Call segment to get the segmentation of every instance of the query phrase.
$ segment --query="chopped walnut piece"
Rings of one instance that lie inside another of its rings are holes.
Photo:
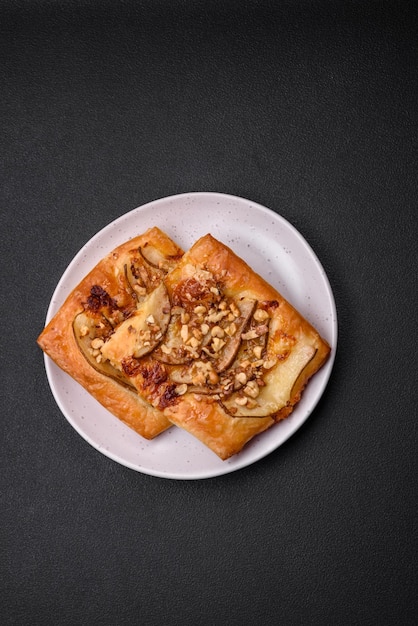
[[[205,335],[209,332],[210,328],[208,324],[204,323],[201,326],[201,332]]]
[[[249,340],[257,338],[259,336],[254,328],[248,331],[248,332],[241,334],[241,338],[244,340]]]
[[[80,336],[83,337],[84,337],[89,334],[89,327],[87,325],[83,325],[80,330]]]
[[[196,315],[201,315],[206,313],[206,307],[202,305],[197,305],[194,309],[194,313],[198,314]]]
[[[184,311],[184,312],[181,313],[181,322],[182,324],[186,324],[190,321],[190,317],[189,313],[188,313]]]
[[[240,315],[240,311],[236,304],[233,302],[231,302],[230,307],[229,307],[231,312],[235,317],[239,317]]]
[[[175,387],[175,391],[178,396],[184,395],[187,391],[188,387],[188,385],[184,383]]]
[[[189,340],[190,345],[194,348],[196,348],[200,343],[199,339],[194,336]]]
[[[262,364],[264,369],[268,370],[273,368],[277,361],[276,359],[273,359],[269,360],[264,360]]]
[[[207,317],[207,321],[216,323],[222,320],[228,313],[225,311],[214,311],[216,312],[211,312]]]
[[[256,358],[259,359],[261,358],[262,350],[262,346],[255,346],[253,349],[253,353]]]
[[[188,338],[189,334],[189,329],[187,325],[188,324],[183,324],[181,330],[180,334],[183,341],[184,342],[186,342]]]
[[[254,398],[258,397],[258,396],[260,392],[258,385],[256,381],[253,380],[248,382],[244,389],[244,391],[245,395]]]
[[[92,346],[93,350],[100,349],[104,344],[104,343],[103,339],[99,338],[94,338],[91,343],[91,348]]]
[[[248,398],[244,396],[244,397],[239,396],[233,401],[239,406],[244,406],[247,404],[248,400]]]
[[[225,332],[220,326],[216,325],[211,329],[211,333],[212,337],[216,337],[223,338],[225,334]]]
[[[218,337],[214,337],[211,346],[212,344],[213,349],[215,352],[219,352],[225,344],[226,342]]]
[[[199,355],[195,348],[189,345],[186,345],[185,348],[186,352],[190,355],[191,358],[195,359],[199,358]]]
[[[253,316],[256,321],[261,322],[262,322],[268,319],[269,318],[269,314],[263,309],[257,309],[254,314]]]
[[[229,336],[233,336],[236,333],[237,329],[235,322],[232,322],[225,330],[225,331]]]
[[[173,306],[171,310],[172,315],[181,315],[184,311],[184,309],[182,307],[178,306]]]
[[[244,373],[246,372],[239,372],[235,377],[236,382],[243,385],[246,383],[247,383],[247,375]]]

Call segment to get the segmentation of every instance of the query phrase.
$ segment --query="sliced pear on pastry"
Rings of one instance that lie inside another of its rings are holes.
[[[139,249],[131,252],[124,263],[124,273],[130,292],[140,301],[144,299],[146,295],[157,287],[166,275],[166,271],[150,263],[144,256],[140,247]],[[164,260],[165,257],[161,255]]]
[[[247,325],[253,313],[256,306],[256,300],[248,299],[243,299],[237,304],[241,314],[235,321],[236,331],[232,336],[225,335],[225,345],[220,351],[218,357],[214,359],[214,369],[219,373],[225,371],[233,362],[238,352],[242,341],[241,336]]]
[[[275,414],[290,402],[292,395],[292,391],[297,380],[316,353],[316,348],[310,345],[296,344],[293,349],[285,360],[276,364],[264,377],[265,385],[257,389],[255,385],[250,386],[246,396],[246,387],[221,402],[225,410],[234,417],[264,417]],[[256,394],[252,393],[256,388]]]
[[[149,244],[146,244],[138,249],[142,257],[150,266],[154,268],[162,271],[167,272],[174,268],[178,261],[178,257],[168,257],[161,253],[158,249],[153,246]]]
[[[112,366],[109,361],[103,359],[100,349],[106,338],[113,330],[113,328],[109,321],[101,314],[94,313],[83,311],[76,316],[73,321],[73,330],[75,339],[78,347],[83,355],[91,366],[97,371],[133,389],[133,386],[127,377],[120,371]]]
[[[172,314],[163,344],[155,351],[154,356],[159,361],[172,365],[186,366],[173,370],[172,377],[176,382],[190,384],[194,376],[188,365],[194,360],[200,359],[202,355],[211,362],[211,367],[215,372],[220,373],[226,370],[234,360],[241,344],[241,336],[249,321],[256,306],[256,301],[251,299],[241,299],[238,304],[239,314],[234,323],[234,332],[229,334],[224,330],[232,323],[221,320],[212,321],[210,313],[207,317],[200,317],[192,311],[188,316],[189,321],[182,324],[182,313],[175,313],[176,307],[172,310]],[[192,334],[197,330],[198,335]],[[180,306],[179,311],[184,311]],[[197,305],[197,310],[201,307]]]
[[[190,363],[192,357],[190,351],[187,350],[182,335],[182,328],[181,315],[176,313],[172,309],[171,315],[164,338],[164,342],[155,350],[153,357],[157,360],[163,363],[173,365],[182,365]],[[179,381],[183,383],[187,381]]]
[[[109,360],[114,367],[121,369],[121,364],[123,360],[130,357],[139,358],[148,354],[154,350],[162,340],[170,319],[170,301],[165,285],[161,282],[158,287],[150,293],[130,317],[117,326],[114,332],[101,348],[101,352],[104,358]]]

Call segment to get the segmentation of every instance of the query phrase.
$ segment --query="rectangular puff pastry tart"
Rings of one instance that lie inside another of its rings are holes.
[[[327,359],[330,348],[313,327],[272,287],[227,247],[209,235],[202,237],[185,253],[161,230],[154,228],[118,247],[98,264],[77,286],[38,338],[39,345],[59,366],[76,380],[105,407],[144,438],[152,439],[173,424],[189,432],[224,460],[240,452],[247,442],[289,415],[299,401],[304,387]]]

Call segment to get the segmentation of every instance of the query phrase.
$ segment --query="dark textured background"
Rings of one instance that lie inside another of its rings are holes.
[[[122,625],[269,624],[291,625],[416,624],[417,472],[417,314],[417,12],[415,1],[287,1],[3,0],[0,7],[1,213],[1,495],[0,615],[4,624]],[[299,432],[268,458],[234,474],[198,482],[159,479],[132,472],[101,455],[80,438],[60,413],[49,390],[41,354],[35,343],[56,283],[73,256],[92,235],[115,218],[145,202],[174,193],[202,190],[237,194],[269,206],[292,222],[311,244],[324,265],[335,293],[340,325],[339,349],[331,381],[315,412]]]

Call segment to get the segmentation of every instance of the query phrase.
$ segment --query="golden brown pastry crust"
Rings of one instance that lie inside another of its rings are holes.
[[[271,417],[259,418],[234,418],[227,414],[217,402],[200,395],[198,401],[195,394],[187,394],[182,398],[181,402],[164,410],[165,415],[176,425],[182,428],[197,438],[214,452],[223,460],[227,459],[240,452],[245,445],[257,435],[274,425],[274,421]]]
[[[240,451],[248,441],[291,413],[309,379],[322,366],[331,351],[328,345],[306,319],[300,314],[272,287],[231,250],[208,234],[200,239],[182,258],[175,268],[167,277],[166,284],[171,295],[178,284],[190,274],[190,266],[203,267],[212,273],[225,295],[233,299],[248,298],[264,302],[278,302],[273,308],[269,340],[269,344],[278,344],[283,336],[292,338],[293,345],[312,347],[313,356],[293,386],[290,399],[284,407],[271,416],[265,417],[233,417],[225,411],[221,403],[215,402],[209,397],[188,393],[175,404],[164,409],[164,413],[176,425],[183,428],[195,436],[214,451],[222,459],[226,459]],[[273,375],[268,372],[266,379]]]
[[[39,346],[57,365],[71,376],[109,411],[146,439],[151,439],[172,425],[161,411],[153,407],[133,391],[94,369],[87,361],[81,352],[76,342],[72,326],[75,316],[83,310],[93,285],[100,285],[109,295],[125,305],[129,305],[130,296],[123,281],[123,274],[115,275],[115,266],[130,250],[150,244],[162,252],[164,256],[181,256],[182,251],[170,238],[157,228],[152,228],[145,233],[130,240],[114,250],[96,265],[70,294],[62,306],[37,339]]]

